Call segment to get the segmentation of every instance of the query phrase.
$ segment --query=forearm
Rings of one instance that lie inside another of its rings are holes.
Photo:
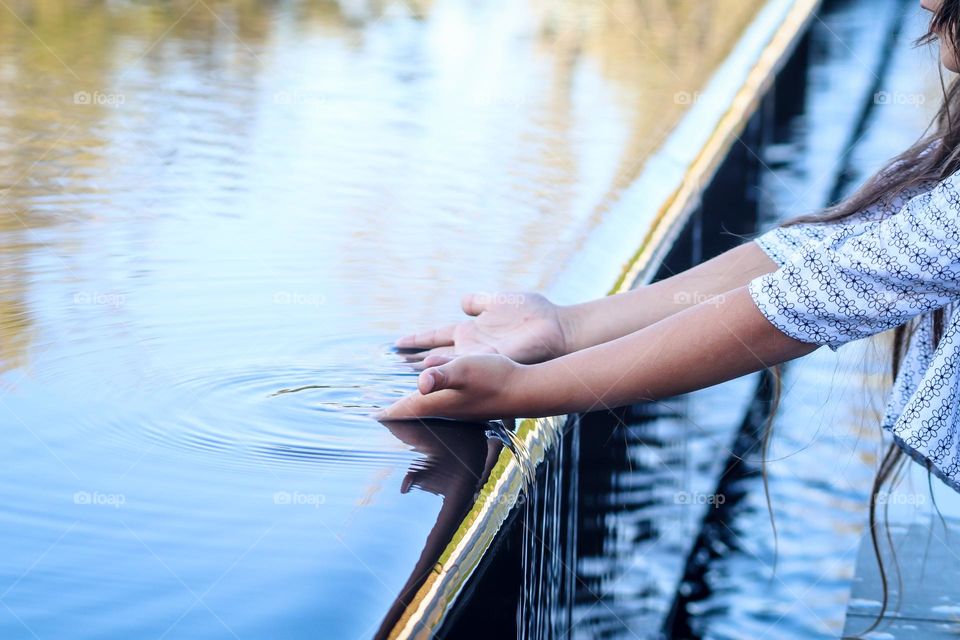
[[[535,410],[530,415],[554,415],[627,405],[642,400],[655,400],[707,387],[805,355],[816,349],[817,345],[799,342],[787,336],[770,324],[754,304],[746,287],[742,286],[709,303],[688,308],[627,336],[527,368],[528,384],[520,385],[526,398],[520,402]]]
[[[704,263],[666,279],[628,292],[562,308],[562,312],[567,329],[567,352],[571,353],[620,338],[651,325],[720,294],[742,287],[758,276],[776,270],[777,266],[754,242],[747,242]]]

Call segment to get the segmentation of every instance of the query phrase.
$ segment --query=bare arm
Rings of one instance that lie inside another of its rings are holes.
[[[665,318],[747,284],[756,277],[776,270],[778,265],[765,254],[755,242],[747,242],[708,261],[661,281],[623,293],[560,309],[568,328],[567,354],[616,339],[653,324]]]
[[[537,363],[568,354],[627,335],[720,294],[744,285],[758,276],[775,270],[777,266],[755,242],[748,242],[707,262],[657,283],[620,294],[576,305],[557,306],[539,294],[520,293],[471,294],[463,297],[462,308],[471,318],[459,323],[403,337],[397,341],[397,347],[424,350],[417,358],[433,355],[446,357],[496,352],[522,363]]]
[[[475,356],[451,360],[436,356],[418,379],[418,391],[387,408],[379,417],[395,419],[434,416],[479,420],[512,417],[540,417],[626,405],[641,400],[654,400],[711,386],[812,352],[818,346],[793,340],[771,324],[757,308],[745,286],[726,293],[718,302],[699,304],[624,337],[537,365],[519,365],[500,355]]]
[[[801,342],[787,336],[775,327],[760,313],[745,286],[724,294],[719,302],[701,304],[678,313],[632,334],[535,367],[529,376],[534,381],[538,402],[525,398],[520,405],[546,404],[535,411],[536,415],[556,415],[574,411],[621,406],[641,400],[655,400],[712,386],[808,354],[819,346]]]

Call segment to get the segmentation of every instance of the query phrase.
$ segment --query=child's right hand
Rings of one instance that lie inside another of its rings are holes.
[[[570,343],[570,320],[563,309],[540,294],[530,293],[475,293],[464,296],[461,303],[464,312],[473,318],[460,323],[400,338],[396,343],[397,348],[424,350],[422,357],[432,355],[455,356],[473,354],[501,354],[519,363],[530,364],[544,361],[566,354]]]

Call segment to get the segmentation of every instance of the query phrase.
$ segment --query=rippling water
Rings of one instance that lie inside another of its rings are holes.
[[[372,636],[454,529],[499,444],[475,429],[385,427],[368,418],[371,411],[412,388],[412,373],[387,347],[396,333],[455,318],[459,293],[476,288],[524,289],[547,286],[612,200],[636,175],[711,72],[703,60],[721,60],[761,1],[700,2],[376,2],[95,2],[8,0],[0,9],[0,180],[0,427],[6,449],[0,473],[0,633],[1,637],[317,637]]]

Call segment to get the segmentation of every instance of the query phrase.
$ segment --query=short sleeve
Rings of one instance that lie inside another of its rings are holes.
[[[771,323],[787,335],[803,342],[829,345],[833,350],[848,342],[873,335],[900,325],[918,315],[944,306],[960,298],[960,180],[955,174],[930,191],[914,197],[895,215],[869,225],[840,227],[824,237],[822,241],[804,243],[777,270],[754,279],[749,285],[749,291],[758,308]]]
[[[833,225],[820,223],[803,223],[795,225],[776,227],[755,238],[754,242],[763,250],[765,254],[779,266],[784,266],[799,249],[810,242],[821,242],[831,229],[837,229]]]

